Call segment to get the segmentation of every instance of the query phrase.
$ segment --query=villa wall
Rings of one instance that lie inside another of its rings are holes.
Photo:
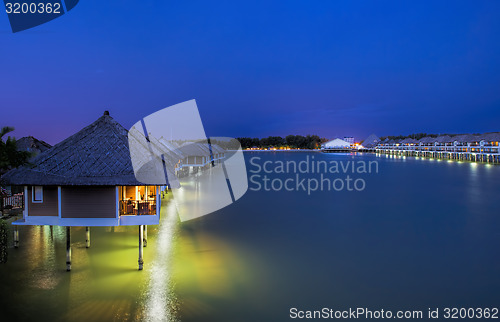
[[[53,186],[43,186],[43,202],[32,202],[32,186],[28,186],[28,192],[27,196],[28,204],[28,216],[58,216],[58,192],[57,187]]]
[[[62,200],[61,205],[62,209],[61,214],[62,218],[116,218],[116,191],[114,186],[92,186],[90,187],[62,187]]]

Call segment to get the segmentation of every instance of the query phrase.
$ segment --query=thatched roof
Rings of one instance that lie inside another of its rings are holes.
[[[193,142],[191,143],[185,143],[178,148],[178,149],[183,155],[188,156],[205,156],[209,157],[210,156],[210,152],[208,147],[208,143],[205,143]]]
[[[418,141],[411,138],[406,138],[404,139],[399,143],[406,144],[418,143]]]
[[[435,139],[435,142],[441,143],[445,143],[454,142],[455,140],[451,137],[447,135],[443,135],[438,137]]]
[[[15,185],[78,185],[82,186],[101,185],[145,185],[136,180],[132,166],[128,140],[128,131],[106,113],[95,122],[46,151],[40,154],[31,161],[31,165],[9,171],[3,177],[8,184]],[[142,145],[139,149],[145,155],[150,154],[148,146]],[[165,177],[158,178],[158,182],[149,184],[165,184]]]
[[[460,135],[457,135],[452,138],[453,140],[461,143],[468,143],[480,141],[481,140],[477,137],[471,134],[464,134]]]
[[[414,143],[431,144],[435,142],[442,143],[450,143],[456,141],[462,143],[468,143],[479,142],[483,140],[487,142],[500,142],[500,132],[491,132],[477,135],[473,134],[446,135],[442,135],[435,138],[430,136],[424,137],[417,141],[410,138],[407,138],[401,141],[395,140],[388,140],[387,138],[378,144],[390,143],[388,144],[403,143]],[[363,143],[364,147],[366,145]]]
[[[187,156],[183,154],[182,154],[180,150],[179,149],[179,145],[173,142],[162,137],[157,141],[168,151],[169,151],[171,157],[177,159],[177,160],[181,160]]]
[[[379,144],[380,140],[375,134],[372,134],[366,138],[362,143],[363,146],[367,148],[374,147],[378,142]]]
[[[500,142],[500,132],[494,132],[490,133],[487,133],[480,135],[480,139],[485,141],[488,142]]]
[[[224,149],[220,146],[217,144],[213,144],[212,142],[211,146],[212,152],[215,154],[224,153],[227,151]]]
[[[154,146],[154,148],[158,150],[158,155],[163,155],[164,157],[165,162],[167,162],[167,166],[173,167],[178,162],[183,159],[183,157],[178,150],[174,149],[168,148],[164,143],[152,136],[149,136],[150,143]]]
[[[430,137],[425,137],[421,138],[418,142],[420,143],[427,144],[436,142],[436,138]]]
[[[28,137],[23,137],[17,140],[16,141],[16,146],[18,150],[23,151],[32,152],[30,153],[38,154],[47,150],[53,147],[49,144],[41,140],[36,139],[32,136],[26,136]]]

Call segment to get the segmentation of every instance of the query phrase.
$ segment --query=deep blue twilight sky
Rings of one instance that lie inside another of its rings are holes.
[[[500,131],[500,1],[265,1],[115,1],[83,0],[69,13],[44,25],[12,35],[6,13],[0,13],[1,65],[0,89],[1,125],[16,126],[15,137],[31,135],[54,144],[94,121],[108,108],[115,119],[127,128],[144,116],[164,107],[195,98],[209,136],[259,136],[297,134],[318,134],[328,138],[349,135],[362,139],[373,132],[379,135],[406,134],[415,132],[450,133]]]

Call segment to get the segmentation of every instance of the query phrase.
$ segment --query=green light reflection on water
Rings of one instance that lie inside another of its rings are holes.
[[[230,298],[236,294],[243,284],[250,284],[248,271],[241,258],[233,248],[224,241],[200,229],[194,232],[192,228],[198,224],[189,222],[180,224],[174,204],[169,193],[162,206],[160,226],[148,226],[148,245],[144,250],[145,267],[143,271],[138,271],[138,226],[104,227],[91,227],[91,248],[85,248],[85,227],[72,227],[72,272],[66,272],[66,227],[26,226],[20,227],[20,248],[9,248],[9,263],[0,266],[0,281],[9,297],[8,306],[2,304],[3,315],[22,320],[83,321],[176,321],[182,317],[197,318],[212,310],[213,301]]]

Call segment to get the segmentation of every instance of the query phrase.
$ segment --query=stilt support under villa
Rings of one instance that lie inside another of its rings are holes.
[[[66,228],[67,241],[66,239],[66,267],[67,271],[71,271],[71,228],[72,227],[68,226]]]
[[[16,224],[14,227],[14,247],[17,248],[19,247],[19,228]]]
[[[139,266],[138,268],[139,270],[143,270],[144,261],[143,260],[143,241],[144,243],[143,225],[139,225],[139,258],[138,262]]]
[[[90,227],[87,226],[86,229],[86,248],[90,248]]]

